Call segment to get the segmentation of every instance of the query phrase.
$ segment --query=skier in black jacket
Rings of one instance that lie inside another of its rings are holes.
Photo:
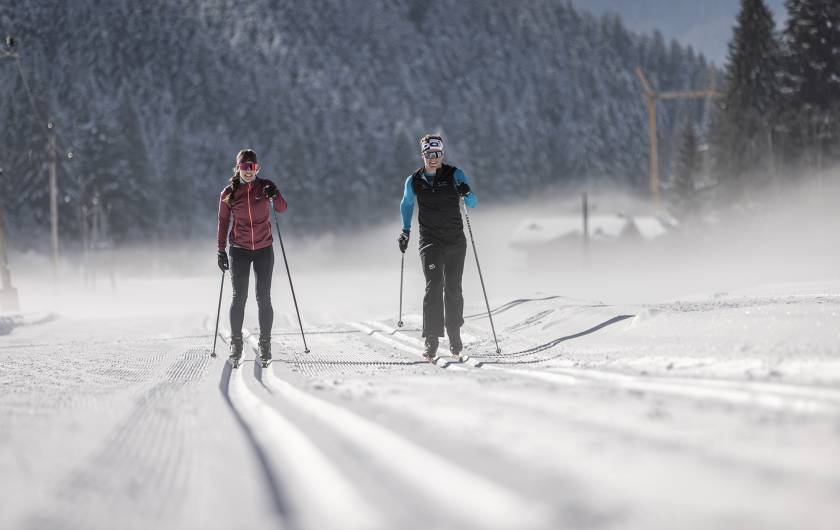
[[[467,177],[462,170],[444,163],[443,141],[441,136],[429,134],[420,139],[422,159],[424,165],[407,178],[403,198],[400,206],[404,229],[398,238],[399,250],[404,253],[408,244],[415,199],[418,205],[419,250],[426,283],[423,304],[423,325],[422,334],[425,339],[424,356],[431,361],[435,359],[440,337],[444,336],[444,326],[450,343],[450,352],[459,360],[463,347],[460,335],[460,328],[463,324],[463,310],[462,279],[466,250],[466,241],[460,209],[460,197],[470,209],[477,205],[477,198],[471,191]]]

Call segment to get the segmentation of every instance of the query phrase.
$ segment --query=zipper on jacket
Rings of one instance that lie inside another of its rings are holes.
[[[251,184],[249,181],[248,186],[247,201],[249,217],[250,227],[250,231],[252,243],[252,252],[255,248],[253,228],[253,224],[250,201],[251,203]]]

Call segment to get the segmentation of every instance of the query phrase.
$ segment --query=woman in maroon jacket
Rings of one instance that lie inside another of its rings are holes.
[[[261,360],[266,361],[271,359],[270,343],[273,314],[270,293],[274,260],[269,207],[269,199],[273,199],[273,207],[278,212],[286,211],[287,205],[274,182],[257,177],[260,168],[255,151],[245,148],[237,154],[235,168],[229,184],[222,192],[219,200],[217,239],[218,247],[218,265],[222,271],[230,269],[233,293],[230,314],[231,336],[231,358],[237,365],[241,357],[243,345],[242,331],[245,305],[248,293],[250,270],[253,263],[255,277],[260,333],[259,343]],[[225,248],[229,237],[230,243],[230,262]]]

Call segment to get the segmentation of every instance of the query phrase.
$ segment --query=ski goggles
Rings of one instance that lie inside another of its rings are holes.
[[[259,168],[259,164],[255,162],[244,162],[236,165],[236,169],[240,171],[257,171]]]
[[[442,158],[444,154],[443,151],[428,151],[423,153],[423,157],[428,160]]]

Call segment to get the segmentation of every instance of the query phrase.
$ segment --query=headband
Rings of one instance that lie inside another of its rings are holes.
[[[431,150],[438,150],[443,151],[443,143],[441,139],[433,137],[421,143],[421,152],[424,153]]]

